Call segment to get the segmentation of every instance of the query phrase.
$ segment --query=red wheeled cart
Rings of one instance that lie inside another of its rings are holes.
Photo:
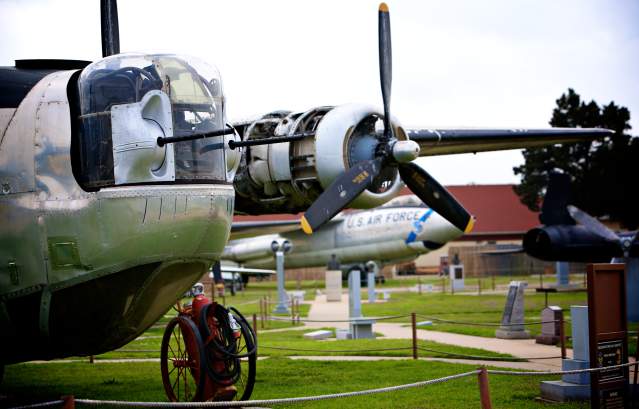
[[[178,315],[167,324],[161,346],[161,370],[164,387],[170,401],[216,401],[247,400],[251,396],[255,380],[257,352],[257,345],[254,331],[239,311],[232,307],[228,309],[218,303],[209,301],[201,292],[194,297],[192,304],[182,307],[178,303]]]

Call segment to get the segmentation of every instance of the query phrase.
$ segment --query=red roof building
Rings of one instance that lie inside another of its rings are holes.
[[[477,219],[473,231],[458,240],[471,241],[515,240],[521,239],[524,233],[530,229],[539,225],[539,213],[531,211],[521,203],[511,184],[501,184],[499,185],[455,185],[446,187],[463,205]],[[301,215],[289,214],[273,214],[257,216],[235,216],[233,221],[282,220],[292,220],[299,219]],[[400,191],[402,195],[413,194],[407,187]]]

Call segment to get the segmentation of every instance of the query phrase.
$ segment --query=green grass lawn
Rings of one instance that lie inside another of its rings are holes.
[[[391,299],[384,303],[371,304],[362,303],[363,315],[368,316],[382,316],[410,314],[412,312],[419,314],[418,321],[425,321],[432,317],[462,322],[487,323],[499,323],[502,317],[506,296],[502,294],[496,295],[474,295],[430,293],[419,294],[409,292],[392,294]],[[440,323],[433,321],[433,325],[420,327],[427,330],[433,330],[488,337],[494,337],[495,327],[487,327],[458,324]],[[566,319],[566,334],[570,334],[569,318],[571,305],[586,305],[586,292],[566,292],[549,294],[549,305],[558,305],[563,308]],[[545,305],[544,294],[526,293],[525,298],[525,321],[536,322],[540,321],[540,314]],[[530,325],[529,329],[534,336],[540,332],[540,325]],[[390,321],[403,322],[409,323],[409,318],[401,318]]]
[[[60,399],[62,395],[73,394],[76,398],[145,401],[166,401],[158,363],[136,363],[100,363],[91,365],[87,363],[23,364],[8,366],[0,393],[12,400],[0,402],[9,406],[30,402]],[[474,366],[421,361],[329,362],[301,361],[273,357],[258,362],[256,384],[252,399],[264,399],[305,396],[362,390],[415,382],[473,370]],[[479,407],[479,395],[476,376],[465,378],[430,386],[410,389],[396,392],[292,405],[278,405],[273,407],[318,408],[445,408]],[[539,408],[540,404],[534,400],[539,394],[539,380],[557,377],[524,377],[491,375],[489,381],[493,408]],[[588,408],[588,403],[553,404],[553,408]]]
[[[265,333],[258,335],[258,343],[260,356],[292,356],[317,355],[376,356],[403,357],[412,356],[412,341],[408,339],[370,339],[348,340],[330,340],[320,341],[304,339],[303,334],[310,331],[302,331],[298,330],[279,332]],[[496,353],[476,348],[467,348],[427,341],[418,341],[418,347],[437,351],[441,351],[446,353],[437,353],[419,350],[419,357],[449,357],[449,354],[456,354],[508,358],[514,358],[510,355]],[[376,351],[382,349],[393,349],[395,348],[406,348],[401,350]],[[323,328],[327,330],[332,330],[332,328]],[[296,349],[294,351],[285,349]],[[275,348],[284,348],[282,350]]]

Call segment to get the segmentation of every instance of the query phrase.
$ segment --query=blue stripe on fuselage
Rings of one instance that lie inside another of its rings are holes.
[[[415,228],[415,230],[410,232],[408,236],[405,241],[406,244],[408,244],[415,241],[418,235],[422,231],[423,227],[423,223],[430,217],[433,212],[433,210],[429,208],[420,218],[420,219],[414,222],[413,225]]]

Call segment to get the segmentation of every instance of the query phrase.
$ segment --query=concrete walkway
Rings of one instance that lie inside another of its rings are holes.
[[[443,360],[449,362],[480,364],[521,369],[547,371],[561,369],[561,358],[545,359],[533,359],[537,358],[556,357],[561,355],[560,347],[536,344],[534,340],[508,340],[450,333],[446,332],[422,330],[418,329],[417,334],[418,339],[472,348],[479,348],[498,353],[509,354],[519,358],[528,359],[530,362],[503,362],[472,360],[448,359]],[[348,322],[338,322],[348,320],[348,295],[343,293],[341,302],[327,302],[325,295],[317,295],[315,300],[310,302],[311,306],[308,317],[308,321],[338,321],[336,322],[306,322],[306,328],[334,327],[342,329],[348,328]],[[382,334],[382,338],[397,339],[412,339],[412,328],[404,324],[379,321],[372,326],[374,331]],[[567,350],[567,357],[572,356],[572,350]],[[326,357],[326,359],[334,359],[338,357]],[[351,359],[354,357],[341,357],[345,359]],[[362,300],[362,304],[368,303],[366,300]]]

